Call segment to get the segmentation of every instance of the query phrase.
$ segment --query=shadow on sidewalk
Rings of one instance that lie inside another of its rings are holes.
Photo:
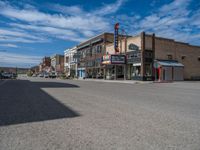
[[[0,87],[0,126],[11,125],[23,123],[34,122],[49,120],[64,118],[69,118],[76,117],[80,116],[80,114],[68,107],[61,103],[56,99],[51,96],[45,92],[40,89],[43,88],[79,88],[79,86],[71,84],[64,83],[48,82],[31,82],[27,80],[13,80],[11,81],[7,81],[7,83],[1,86]]]

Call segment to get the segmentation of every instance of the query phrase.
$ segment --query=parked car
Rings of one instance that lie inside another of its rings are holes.
[[[48,78],[49,76],[49,74],[47,72],[45,75],[44,73],[44,78]]]
[[[15,73],[13,73],[12,76],[12,78],[16,79],[17,78],[17,74]]]
[[[33,74],[32,77],[37,77],[37,75],[35,74]]]
[[[40,74],[37,76],[41,77],[44,77],[44,74]]]
[[[49,75],[50,78],[56,78],[57,76],[56,72],[51,72]]]
[[[0,73],[0,79],[3,79],[3,76],[1,72]]]
[[[11,73],[4,72],[6,73],[2,73],[3,78],[6,79],[11,79],[13,76],[13,74]]]
[[[98,73],[96,77],[98,79],[103,79],[103,73]]]

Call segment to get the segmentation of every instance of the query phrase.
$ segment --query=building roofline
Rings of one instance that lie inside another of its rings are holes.
[[[108,32],[105,32],[101,33],[88,39],[85,41],[78,44],[77,47],[86,43],[90,41],[91,41],[91,40],[103,35],[108,34],[112,34],[113,36],[113,33]]]
[[[163,40],[172,41],[179,44],[187,45],[188,46],[200,48],[200,46],[196,45],[192,45],[189,43],[184,42],[180,41],[178,41],[175,39],[166,38],[158,36],[157,37],[155,33],[155,38],[158,39]],[[147,36],[153,36],[150,34],[144,34]]]

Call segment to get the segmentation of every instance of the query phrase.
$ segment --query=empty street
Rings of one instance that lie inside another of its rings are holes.
[[[99,149],[115,149],[124,150],[124,149],[137,150],[200,150],[200,82],[185,82],[163,83],[128,84],[122,83],[110,83],[90,81],[46,79],[42,78],[23,78],[16,80],[10,80],[0,81],[0,150],[29,150],[33,149],[41,150],[52,149],[59,150],[78,149],[82,150]]]

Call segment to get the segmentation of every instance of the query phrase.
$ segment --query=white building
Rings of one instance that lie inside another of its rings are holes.
[[[67,76],[71,76],[72,77],[77,76],[77,60],[74,56],[77,52],[77,48],[76,46],[70,49],[66,49],[64,52],[64,69],[66,73]]]

